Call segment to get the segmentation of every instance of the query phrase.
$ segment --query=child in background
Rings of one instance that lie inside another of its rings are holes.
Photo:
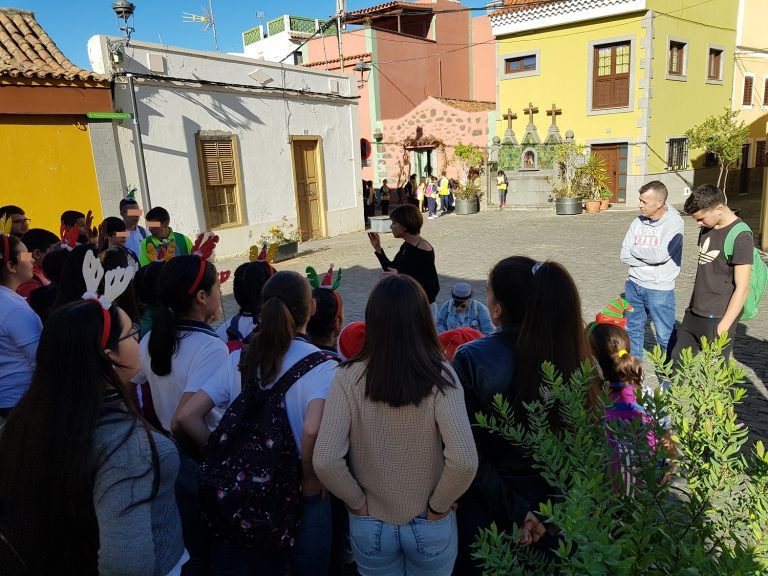
[[[78,243],[83,244],[88,242],[86,222],[86,216],[81,212],[73,210],[67,210],[61,214],[60,220],[62,225],[63,231],[69,230],[72,228],[78,228],[79,234]]]
[[[590,342],[594,356],[600,367],[604,381],[608,388],[609,403],[605,409],[604,419],[606,423],[617,420],[628,422],[639,419],[650,425],[650,419],[645,410],[639,403],[638,396],[642,394],[643,371],[641,361],[628,353],[630,342],[628,333],[622,328],[613,324],[596,324],[589,334]],[[645,438],[632,438],[625,435],[618,439],[608,431],[609,441],[616,452],[610,468],[614,476],[614,485],[616,489],[623,489],[628,493],[634,481],[633,473],[637,466],[638,459],[648,455],[648,451],[641,448],[641,443],[646,442],[653,450],[657,443],[655,435],[650,429]]]
[[[190,239],[181,233],[173,231],[170,227],[170,213],[162,207],[153,207],[146,215],[147,226],[151,235],[142,241],[139,260],[141,266],[145,266],[151,262],[161,260],[168,261],[176,256],[185,255],[190,255],[192,251],[192,243]]]
[[[17,290],[17,294],[29,299],[30,294],[39,288],[49,285],[50,281],[45,275],[43,271],[42,264],[44,258],[49,250],[60,242],[60,239],[50,231],[42,229],[31,229],[20,238],[32,255],[33,267],[33,275],[32,279],[21,284]]]
[[[29,305],[40,318],[42,322],[46,321],[49,311],[53,305],[58,293],[60,283],[65,265],[71,251],[62,248],[57,244],[51,248],[42,260],[42,271],[45,277],[49,280],[49,284],[39,288],[31,292],[28,299]]]
[[[422,213],[424,212],[424,208],[425,194],[427,184],[426,182],[426,178],[422,178],[420,183],[417,188],[416,193],[416,197],[418,204],[419,211]]]
[[[9,234],[18,238],[20,238],[29,231],[29,224],[32,219],[27,218],[24,211],[21,207],[13,205],[7,205],[0,208],[0,219],[9,218],[12,224]]]
[[[139,267],[139,259],[137,254],[127,247],[127,241],[131,234],[127,229],[125,222],[121,219],[116,217],[108,217],[103,221],[102,226],[103,239],[99,246],[99,252],[102,253],[109,250],[112,250],[125,253],[130,265],[137,271]]]
[[[433,176],[431,176],[429,181],[426,186],[425,193],[427,200],[429,214],[428,219],[433,219],[437,218],[436,212],[437,210],[437,197],[436,178]]]
[[[265,283],[275,272],[266,261],[257,260],[240,265],[235,271],[233,285],[233,293],[235,300],[240,307],[239,312],[228,321],[223,323],[217,328],[216,333],[220,339],[227,343],[231,351],[241,348],[249,342],[251,335],[261,324],[262,291]]]
[[[502,207],[506,206],[506,201],[508,186],[508,180],[504,171],[499,170],[497,174],[497,188],[499,200],[499,206]]]

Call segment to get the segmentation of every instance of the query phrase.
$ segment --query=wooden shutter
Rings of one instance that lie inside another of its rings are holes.
[[[767,77],[764,84],[763,103],[764,106],[768,106],[768,79]]]
[[[593,55],[593,108],[612,108],[625,107],[629,105],[630,84],[631,46],[629,42],[624,43],[596,46]]]
[[[743,97],[742,104],[746,106],[751,105],[752,101],[752,93],[754,85],[754,81],[753,77],[749,76],[745,76],[744,80]]]
[[[670,42],[669,57],[669,64],[668,71],[669,75],[679,76],[683,76],[684,60],[685,44],[680,42],[676,42]]]
[[[722,51],[715,49],[710,49],[709,56],[708,79],[713,80],[721,80],[720,74],[721,66]]]
[[[201,148],[207,185],[212,186],[232,185],[236,184],[234,149],[232,140],[201,140]]]

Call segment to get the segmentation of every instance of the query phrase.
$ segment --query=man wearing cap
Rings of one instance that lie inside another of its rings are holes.
[[[442,305],[437,316],[437,331],[441,333],[459,328],[472,328],[481,332],[485,335],[489,335],[494,331],[489,312],[486,306],[472,298],[473,294],[471,286],[467,283],[462,282],[455,285],[452,291],[451,298]]]

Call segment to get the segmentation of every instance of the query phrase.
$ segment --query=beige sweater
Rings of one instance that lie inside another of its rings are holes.
[[[338,370],[325,406],[323,418],[313,457],[314,469],[324,485],[352,509],[358,509],[367,504],[369,515],[391,524],[405,524],[431,507],[434,511],[445,512],[466,491],[475,476],[478,458],[465,406],[462,389],[452,368],[446,364],[446,371],[457,384],[442,393],[436,389],[417,406],[393,407],[381,402],[373,402],[365,397],[364,363],[357,363]],[[348,453],[350,468],[345,459]]]

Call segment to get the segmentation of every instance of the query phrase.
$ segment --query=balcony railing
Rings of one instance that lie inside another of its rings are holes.
[[[263,38],[261,25],[254,28],[246,31],[242,33],[243,39],[243,45],[246,46],[253,44],[259,41]]]
[[[272,36],[286,31],[295,32],[311,35],[316,33],[326,22],[315,19],[305,17],[285,15],[266,22],[266,36],[262,25],[243,32],[243,45],[246,46],[253,44],[262,40],[266,37]],[[323,36],[335,36],[337,33],[337,25],[336,21],[331,21],[322,33]]]

